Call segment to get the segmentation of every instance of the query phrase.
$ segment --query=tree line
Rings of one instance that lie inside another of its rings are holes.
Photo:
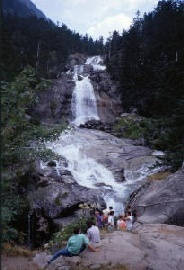
[[[59,71],[65,71],[65,64],[69,55],[76,52],[91,55],[101,54],[103,49],[103,38],[94,41],[92,38],[87,35],[83,36],[69,29],[65,24],[59,25],[59,22],[56,26],[51,20],[42,18],[38,19],[37,17],[32,16],[24,18],[13,15],[7,15],[3,17],[2,26],[2,48],[1,71],[0,75],[2,80],[10,80],[28,65],[29,65],[36,69],[38,75],[47,78],[55,78]]]
[[[146,13],[141,18],[139,10],[129,30],[120,34],[115,30],[113,34],[107,41],[105,50],[107,66],[112,78],[119,81],[121,86],[120,88],[122,104],[125,111],[130,111],[134,108],[143,116],[148,117],[153,119],[153,125],[157,128],[157,132],[150,133],[150,140],[154,141],[154,147],[166,151],[165,162],[170,165],[174,170],[180,167],[184,158],[184,62],[184,2],[179,0],[161,0],[152,12]]]

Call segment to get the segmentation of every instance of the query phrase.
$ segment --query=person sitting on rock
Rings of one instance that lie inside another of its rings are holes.
[[[80,228],[77,226],[76,226],[73,231],[74,234],[70,237],[65,248],[60,250],[54,254],[52,258],[48,261],[48,265],[49,264],[55,260],[60,256],[65,256],[70,257],[79,255],[82,252],[88,247],[89,250],[93,252],[99,251],[89,244],[89,240],[88,239],[84,234],[80,234]]]
[[[100,233],[98,228],[95,224],[95,221],[93,220],[91,220],[87,222],[88,230],[87,229],[87,234],[90,244],[92,244],[92,246],[97,247],[99,246],[100,242]]]

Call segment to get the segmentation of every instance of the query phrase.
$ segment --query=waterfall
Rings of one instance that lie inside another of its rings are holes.
[[[71,108],[74,119],[73,123],[78,126],[92,119],[99,120],[99,117],[97,111],[97,106],[96,99],[92,83],[91,82],[88,75],[84,74],[84,65],[75,65],[74,68],[74,73],[73,78],[75,82],[76,85],[73,92],[71,103]],[[100,56],[95,56],[87,59],[85,65],[91,65],[94,71],[103,70],[105,70],[105,66],[101,65],[102,60]]]
[[[93,138],[91,141],[88,135],[88,131],[82,132],[82,129],[76,127],[62,133],[62,134],[57,141],[47,143],[47,148],[49,148],[56,153],[63,156],[67,159],[68,163],[68,169],[72,174],[74,178],[78,183],[79,185],[94,189],[100,190],[102,195],[104,198],[107,206],[113,206],[116,214],[123,213],[124,206],[123,208],[122,197],[123,191],[125,188],[121,183],[117,183],[114,178],[113,173],[109,170],[103,165],[99,163],[88,155],[88,148],[94,143]],[[59,171],[61,167],[58,161],[57,164],[56,170]]]
[[[138,182],[142,181],[147,175],[151,174],[150,166],[153,165],[151,162],[143,163],[141,167],[124,171],[126,181],[122,182],[116,182],[113,173],[98,160],[98,156],[96,153],[105,147],[104,140],[111,145],[110,152],[113,152],[113,147],[117,147],[116,138],[112,137],[108,139],[106,133],[101,133],[98,131],[78,128],[77,126],[91,119],[98,119],[96,100],[93,87],[88,76],[84,71],[84,66],[87,65],[91,65],[95,71],[101,71],[106,69],[102,64],[102,59],[98,56],[87,58],[86,65],[75,65],[73,77],[76,83],[72,98],[72,110],[74,117],[74,127],[64,131],[56,141],[46,143],[46,147],[58,154],[66,158],[68,165],[68,169],[79,185],[94,189],[97,189],[101,191],[101,195],[104,199],[108,207],[109,206],[113,206],[116,215],[121,214],[124,210],[124,205],[128,197],[138,184]],[[58,174],[62,169],[60,162],[56,162],[57,166],[56,167]],[[122,145],[118,145],[118,147],[122,147]],[[100,145],[95,145],[100,142]],[[104,160],[106,157],[104,153]]]
[[[94,71],[103,71],[107,68],[103,65],[102,66],[103,61],[101,57],[99,56],[92,56],[94,57],[89,57],[86,62],[86,64],[90,65],[88,64],[92,65]]]

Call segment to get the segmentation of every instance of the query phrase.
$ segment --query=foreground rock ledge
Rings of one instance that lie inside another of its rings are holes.
[[[146,224],[141,226],[142,225],[135,226],[133,233],[115,231],[115,232],[103,235],[103,237],[99,251],[94,253],[86,251],[79,257],[66,258],[62,257],[58,258],[53,264],[49,266],[48,270],[66,269],[70,270],[77,269],[113,269],[117,265],[125,266],[130,270],[184,270],[184,228],[179,226],[160,224]],[[43,268],[45,263],[50,257],[45,253],[38,253],[33,261]]]

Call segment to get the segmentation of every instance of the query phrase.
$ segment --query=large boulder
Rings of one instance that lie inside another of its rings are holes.
[[[30,240],[30,244],[36,247],[44,242],[50,240],[51,234],[69,224],[74,223],[82,217],[88,217],[94,208],[94,207],[105,208],[106,206],[105,202],[100,193],[100,191],[81,186],[77,183],[71,174],[71,172],[67,170],[66,165],[67,167],[65,159],[61,160],[62,166],[59,171],[54,165],[55,162],[49,162],[45,167],[37,165],[35,170],[28,176],[27,197],[29,202],[30,208],[28,216],[28,225],[30,229],[29,236]]]
[[[85,203],[91,205],[95,203],[97,207],[105,207],[105,203],[98,190],[95,190],[81,186],[76,182],[71,173],[65,166],[67,166],[66,160],[64,158],[59,162],[62,162],[62,167],[59,172],[55,167],[49,165],[54,165],[54,162],[49,162],[47,167],[40,169],[37,163],[37,172],[34,172],[32,179],[29,185],[29,191],[28,196],[31,207],[33,209],[37,212],[41,213],[44,217],[53,219],[56,218],[60,218],[73,215],[76,210],[80,209],[79,204]]]
[[[137,218],[137,222],[144,223],[162,223],[179,225],[183,226],[184,224],[184,173],[181,169],[175,173],[170,175],[167,179],[158,181],[154,180],[149,182],[142,187],[138,192],[135,192],[130,201],[130,205],[132,209],[136,212]]]
[[[98,252],[94,252],[84,251],[80,256],[70,258],[60,257],[51,264],[48,268],[48,270],[67,269],[61,267],[71,267],[70,269],[91,269],[98,269],[96,270],[105,269],[120,269],[143,270],[184,270],[184,264],[183,250],[184,240],[184,228],[177,226],[154,224],[138,226],[133,233],[117,231],[103,235]],[[50,257],[46,253],[36,254],[34,260],[41,268]]]

